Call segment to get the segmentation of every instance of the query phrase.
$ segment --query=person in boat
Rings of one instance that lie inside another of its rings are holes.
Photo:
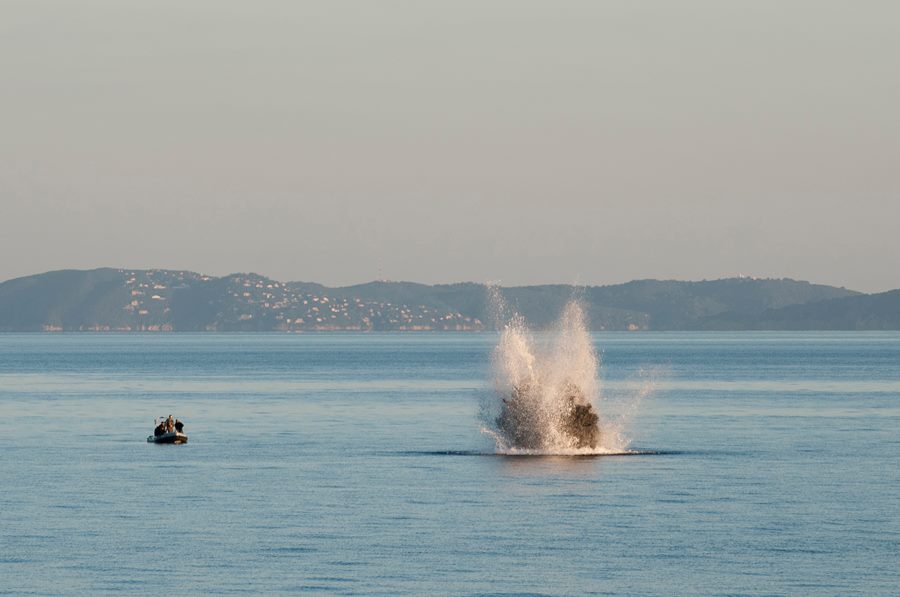
[[[174,427],[177,433],[183,433],[183,429],[184,425],[180,420],[176,419],[174,423]]]
[[[170,414],[166,420],[166,431],[169,432],[173,432],[174,430],[174,419],[172,415]]]
[[[163,421],[159,419],[155,419],[154,422],[155,426],[154,431],[154,436],[159,437],[165,433],[165,426]]]

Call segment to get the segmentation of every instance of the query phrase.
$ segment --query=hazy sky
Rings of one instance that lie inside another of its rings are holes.
[[[900,2],[759,1],[477,2],[355,2],[0,0],[0,280],[52,269],[106,266],[184,268],[216,275],[249,270],[281,279],[346,284],[382,278],[428,282],[477,281],[602,284],[647,277],[693,279],[746,275],[799,278],[871,291],[900,287]]]

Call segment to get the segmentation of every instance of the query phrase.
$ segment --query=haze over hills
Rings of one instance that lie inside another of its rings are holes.
[[[473,331],[495,329],[497,318],[487,285],[472,283],[432,285],[380,281],[334,289],[308,282],[281,282],[255,274],[233,274],[216,278],[188,271],[105,269],[61,270],[0,282],[0,332],[67,331]],[[581,287],[552,285],[499,288],[506,302],[538,329],[552,325],[565,303],[575,297],[585,304],[592,330],[811,330],[900,329],[900,290],[869,295],[846,289],[787,279],[734,278],[699,282],[640,280],[618,285]]]

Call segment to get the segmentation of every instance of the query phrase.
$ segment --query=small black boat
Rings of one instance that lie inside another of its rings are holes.
[[[150,442],[160,444],[183,444],[188,442],[188,436],[182,432],[176,431],[168,432],[159,435],[152,435],[147,437],[147,442]]]
[[[155,427],[154,434],[147,438],[147,443],[168,444],[182,444],[187,443],[188,437],[183,431],[183,423],[170,415],[167,417],[159,417],[154,422]]]

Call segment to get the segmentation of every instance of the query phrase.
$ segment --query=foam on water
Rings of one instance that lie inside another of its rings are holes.
[[[528,448],[515,446],[503,433],[494,428],[482,427],[481,432],[491,437],[495,441],[496,447],[495,453],[510,456],[618,456],[643,454],[648,452],[637,450],[631,450],[626,447],[609,447],[602,444],[594,448],[575,448],[568,446],[549,446],[545,448]],[[601,439],[603,432],[601,423]]]
[[[522,316],[515,314],[505,318],[508,308],[496,290],[492,297],[500,320],[505,322],[492,356],[494,392],[482,404],[482,432],[494,438],[497,452],[514,455],[606,455],[627,453],[630,440],[625,433],[625,427],[641,399],[651,392],[654,384],[649,380],[641,384],[625,403],[619,405],[619,412],[614,415],[604,412],[605,403],[598,374],[599,362],[580,302],[573,300],[566,305],[558,321],[548,333],[532,334]],[[567,431],[566,421],[572,411],[574,394],[576,402],[589,406],[599,417],[600,441],[594,448],[580,446],[578,440]],[[515,402],[515,417],[509,417],[507,412]]]

